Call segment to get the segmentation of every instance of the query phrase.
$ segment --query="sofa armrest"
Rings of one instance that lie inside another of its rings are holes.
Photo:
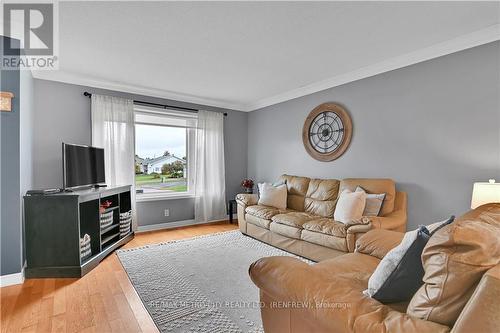
[[[295,258],[289,257],[266,257],[258,260],[250,266],[249,273],[252,280],[262,291],[275,301],[268,304],[261,310],[266,312],[265,320],[270,320],[282,311],[284,306],[290,311],[295,311],[291,316],[300,321],[296,316],[302,316],[302,320],[312,320],[316,332],[398,332],[449,332],[449,328],[445,326],[413,317],[395,310],[363,295],[361,291],[357,291],[356,281],[352,281],[354,287],[350,291],[346,290],[347,286],[351,281],[336,275],[330,267],[336,267],[333,263],[334,259],[325,261],[319,264],[309,265]],[[288,332],[297,331],[298,327],[292,327],[288,330],[281,328],[279,332]],[[274,327],[266,322],[263,327]],[[326,261],[332,261],[329,265]]]
[[[383,216],[372,216],[368,217],[372,223],[374,228],[406,232],[407,216],[407,196],[405,192],[396,192],[395,205],[393,212],[390,213]]]
[[[256,205],[258,202],[258,195],[256,194],[240,193],[242,194],[237,194],[235,199],[237,203],[237,207],[238,225],[240,230],[243,234],[247,234],[247,225],[245,217],[245,211],[248,206]]]
[[[348,224],[346,239],[348,251],[350,252],[354,252],[357,239],[367,232],[372,229],[372,224],[369,219],[363,218],[359,221],[354,221]]]
[[[364,234],[357,240],[356,245],[355,252],[357,252],[365,254],[381,259],[392,249],[401,243],[404,233],[400,232],[387,230],[383,229],[373,229]]]
[[[236,199],[237,204],[240,205],[244,206],[246,208],[247,206],[256,205],[258,202],[258,195],[256,194],[248,194],[240,193],[242,194],[237,194],[235,199]]]

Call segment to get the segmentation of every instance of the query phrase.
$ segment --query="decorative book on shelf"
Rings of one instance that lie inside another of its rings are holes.
[[[93,189],[78,190],[47,195],[25,196],[24,200],[26,227],[26,252],[27,266],[25,272],[27,278],[38,277],[80,277],[84,275],[97,265],[103,258],[120,246],[132,239],[134,235],[130,227],[132,214],[131,209],[131,185]]]

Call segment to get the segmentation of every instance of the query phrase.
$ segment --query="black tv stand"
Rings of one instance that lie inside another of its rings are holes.
[[[105,257],[135,237],[133,231],[122,233],[120,229],[120,214],[129,212],[131,208],[131,185],[95,188],[75,189],[49,195],[28,195],[24,197],[26,257],[27,263],[24,275],[28,278],[57,277],[81,277],[98,265]],[[86,234],[90,236],[91,256],[82,257],[80,249],[80,241]],[[111,214],[112,218],[112,223],[101,228],[101,214]],[[108,206],[105,210],[99,208],[105,201]]]

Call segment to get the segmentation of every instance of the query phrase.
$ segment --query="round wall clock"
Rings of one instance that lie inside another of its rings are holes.
[[[312,110],[306,119],[303,127],[302,136],[304,145],[307,152],[314,158],[321,161],[331,161],[336,159],[342,155],[348,147],[352,136],[352,122],[348,114],[343,108],[336,104],[332,103],[324,103]]]

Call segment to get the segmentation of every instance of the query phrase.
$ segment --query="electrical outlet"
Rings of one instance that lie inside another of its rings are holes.
[[[165,209],[164,212],[164,216],[166,217],[170,216],[170,212],[169,209]]]

